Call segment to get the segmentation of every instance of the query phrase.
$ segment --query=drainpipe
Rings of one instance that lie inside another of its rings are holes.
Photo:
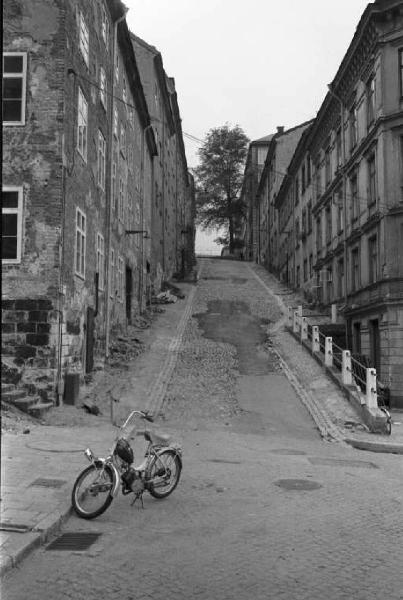
[[[126,9],[123,15],[116,20],[113,25],[112,58],[113,62],[112,67],[112,72],[110,114],[110,128],[109,145],[110,167],[109,202],[106,202],[106,226],[107,230],[106,251],[105,256],[107,257],[106,264],[106,283],[105,287],[106,291],[105,312],[105,358],[109,359],[110,325],[110,313],[111,309],[110,294],[110,264],[112,229],[112,217],[113,173],[113,124],[114,110],[116,105],[115,94],[115,70],[117,51],[117,31],[119,23],[124,20],[128,9]]]
[[[328,86],[329,93],[339,102],[340,108],[341,132],[342,157],[341,159],[342,163],[341,167],[342,177],[342,191],[343,213],[343,246],[344,276],[344,301],[346,308],[348,303],[347,280],[347,205],[346,182],[346,171],[345,167],[346,157],[345,139],[344,118],[345,106],[343,100],[333,91],[331,83]],[[348,330],[347,319],[345,319],[345,343],[347,349],[348,347]]]
[[[141,143],[141,175],[140,180],[141,184],[140,195],[140,212],[141,210],[140,229],[142,230],[147,229],[146,230],[151,238],[151,221],[145,229],[144,221],[145,188],[145,181],[146,177],[145,166],[145,162],[146,143],[145,139],[147,130],[153,127],[151,123],[142,130]],[[143,235],[141,238],[141,257],[140,280],[140,313],[142,313],[144,309],[143,305],[144,291],[144,237]],[[153,174],[153,161],[152,157],[150,161],[151,171],[151,178],[152,192],[154,187]],[[150,198],[151,205],[149,210],[153,211],[152,198]]]

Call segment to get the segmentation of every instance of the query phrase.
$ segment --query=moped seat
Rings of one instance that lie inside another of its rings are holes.
[[[162,432],[156,432],[148,430],[146,430],[143,432],[146,440],[149,441],[154,445],[167,446],[169,445],[171,440],[171,436]]]

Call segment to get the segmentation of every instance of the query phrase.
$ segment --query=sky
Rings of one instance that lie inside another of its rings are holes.
[[[326,94],[327,84],[331,82],[350,43],[361,16],[368,2],[364,0],[289,0],[285,2],[270,0],[124,0],[128,8],[127,21],[130,29],[161,52],[165,70],[170,77],[174,77],[184,133],[203,139],[210,129],[227,123],[240,126],[252,141],[276,131],[277,126],[291,127],[315,117]],[[218,249],[212,240],[218,233],[206,234],[198,232],[196,242],[197,250]],[[197,166],[197,144],[184,136],[188,167]]]

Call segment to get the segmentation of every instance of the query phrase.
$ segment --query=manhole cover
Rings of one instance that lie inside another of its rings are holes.
[[[66,480],[53,479],[43,478],[39,478],[32,482],[29,487],[36,486],[40,487],[59,488],[63,486],[66,482]]]
[[[322,485],[316,482],[302,479],[282,479],[275,482],[276,486],[283,488],[287,490],[308,491],[314,490],[318,489],[322,487]]]
[[[0,531],[18,532],[23,533],[30,531],[33,527],[23,524],[16,524],[4,522],[0,522]]]
[[[313,465],[336,466],[348,467],[367,468],[379,468],[376,464],[367,461],[338,459],[328,458],[313,457],[308,459]]]
[[[296,450],[290,449],[274,449],[270,451],[271,453],[281,455],[291,455],[289,456],[296,455],[305,455],[307,454],[303,451]]]
[[[62,535],[47,546],[46,550],[75,551],[82,551],[86,550],[97,541],[98,537],[103,534],[98,533],[82,532],[76,532],[74,533],[66,533]]]
[[[218,463],[233,464],[241,464],[241,461],[232,460],[222,459],[208,459],[207,463],[208,462]]]

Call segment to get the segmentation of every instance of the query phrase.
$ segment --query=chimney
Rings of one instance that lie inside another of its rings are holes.
[[[284,133],[284,126],[277,126],[277,133],[280,134]]]

